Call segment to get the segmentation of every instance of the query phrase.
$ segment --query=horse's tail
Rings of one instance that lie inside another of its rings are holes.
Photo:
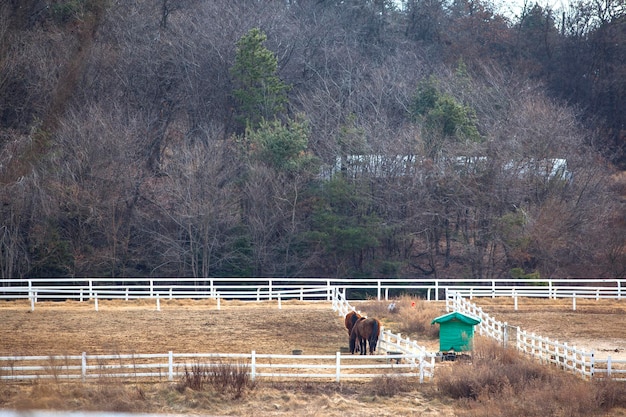
[[[377,344],[379,336],[380,328],[380,322],[376,319],[374,319],[372,328],[372,332],[369,339],[370,349],[371,353],[373,353],[376,349]]]

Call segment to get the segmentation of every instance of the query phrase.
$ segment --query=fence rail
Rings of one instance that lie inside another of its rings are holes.
[[[503,344],[506,344],[508,340],[508,327],[507,323],[496,320],[483,311],[482,309],[463,297],[462,293],[453,291],[449,291],[446,300],[446,312],[455,311],[471,316],[479,318],[481,320],[478,326],[479,334],[487,336]]]
[[[534,297],[603,298],[622,299],[625,295],[626,279],[524,279],[515,281],[502,279],[426,279],[414,280],[392,279],[372,279],[280,278],[117,278],[41,279],[6,279],[0,280],[0,299],[32,299],[43,300],[68,299],[80,301],[96,297],[128,299],[147,298],[216,298],[220,293],[223,298],[232,298],[256,300],[273,300],[280,294],[296,298],[311,300],[322,299],[330,302],[330,289],[324,294],[318,292],[322,288],[342,287],[349,299],[363,299],[365,292],[369,296],[375,295],[379,301],[403,293],[419,294],[429,300],[445,299],[445,294],[451,290],[470,298],[481,296],[496,297]]]
[[[224,366],[240,367],[245,368],[252,380],[259,378],[286,379],[313,378],[340,381],[349,379],[370,378],[391,374],[395,376],[422,378],[426,371],[423,367],[428,364],[419,361],[419,356],[405,353],[390,355],[342,355],[340,351],[333,355],[299,355],[259,354],[253,351],[249,354],[199,353],[175,353],[171,352],[164,354],[101,355],[89,355],[85,352],[80,355],[54,356],[22,356],[0,357],[0,380],[54,379],[59,380],[79,379],[84,381],[97,379],[112,378],[171,381],[186,374]]]

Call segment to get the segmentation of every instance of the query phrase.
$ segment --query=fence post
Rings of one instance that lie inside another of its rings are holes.
[[[255,352],[256,351],[252,350],[251,355],[251,364],[250,368],[251,370],[251,374],[250,376],[252,381],[254,381],[256,377],[256,357]]]
[[[79,300],[82,304],[83,300],[83,289],[81,286],[80,291]]]
[[[435,280],[435,301],[439,301],[439,281],[437,280]]]
[[[595,351],[592,351],[590,356],[590,379],[593,379],[594,377],[595,365]]]
[[[504,322],[502,330],[503,337],[502,335],[503,341],[503,346],[506,348],[508,345],[508,326],[507,322]]]
[[[268,301],[270,301],[272,300],[272,296],[273,284],[271,279],[269,280],[268,281]]]
[[[89,298],[92,299],[93,297],[93,282],[90,278],[89,280]]]
[[[173,351],[169,351],[168,356],[168,379],[169,381],[173,381]]]
[[[381,299],[381,281],[377,281],[377,300],[380,301]]]
[[[551,278],[548,282],[548,290],[549,288],[548,294],[548,298],[550,299],[554,298],[552,296],[552,282]]]
[[[86,379],[87,369],[87,365],[86,352],[82,352],[81,363],[81,372],[83,383]]]
[[[36,297],[33,291],[31,290],[29,290],[29,295],[31,308],[31,312],[34,311],[35,307],[35,297]]]
[[[341,356],[340,352],[336,352],[336,382],[340,382],[340,370]]]
[[[327,280],[327,301],[331,300],[330,299],[331,293],[330,288],[331,290],[330,280]]]
[[[153,294],[154,288],[154,283],[152,279],[151,278],[149,282],[150,292],[150,297],[152,297],[155,295]]]
[[[94,293],[94,299],[95,311],[99,311],[98,304],[98,297],[97,293]]]
[[[277,295],[278,304],[278,308],[279,310],[282,309],[281,298],[282,298],[281,295],[280,291]]]
[[[160,308],[160,298],[158,294],[157,293],[156,300],[156,310],[158,311],[162,310]]]
[[[572,310],[575,311],[576,309],[576,294],[574,291],[572,299]]]
[[[607,378],[609,378],[611,377],[612,369],[612,365],[611,356],[608,356],[607,359]]]

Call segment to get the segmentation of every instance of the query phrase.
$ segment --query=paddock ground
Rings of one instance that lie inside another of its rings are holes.
[[[349,344],[342,319],[333,311],[329,302],[283,301],[279,310],[277,301],[254,302],[234,301],[221,301],[219,311],[215,300],[161,300],[158,312],[154,300],[99,300],[97,312],[93,301],[38,302],[32,312],[28,300],[0,301],[0,355],[70,355],[85,352],[92,354],[165,353],[171,350],[178,353],[250,353],[253,349],[258,353],[290,354],[294,349],[301,349],[304,354],[333,354]],[[552,300],[525,298],[518,299],[518,310],[514,311],[514,301],[508,298],[473,298],[473,302],[496,319],[538,335],[596,352],[598,357],[610,356],[614,359],[626,359],[626,300],[577,300],[574,312],[571,299]],[[434,351],[438,350],[438,341],[418,334],[408,334],[412,339]],[[354,304],[364,312],[376,302],[370,300]],[[396,331],[393,323],[382,316],[383,323],[389,330]]]
[[[347,344],[347,334],[341,319],[332,309],[329,303],[282,302],[279,310],[276,302],[252,302],[222,301],[219,310],[214,300],[182,300],[160,301],[160,312],[153,301],[112,301],[100,300],[97,312],[93,302],[38,302],[34,311],[30,312],[30,305],[25,302],[0,302],[0,334],[4,335],[0,344],[0,355],[59,355],[87,353],[92,354],[165,353],[171,350],[177,353],[250,353],[253,349],[258,353],[290,353],[295,349],[301,349],[306,354],[333,354]]]

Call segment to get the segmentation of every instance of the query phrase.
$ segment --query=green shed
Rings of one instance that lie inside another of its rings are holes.
[[[447,352],[453,350],[457,352],[472,350],[472,343],[474,332],[474,326],[480,323],[481,319],[456,312],[452,312],[436,318],[432,320],[431,324],[439,323],[440,327],[440,352]]]

